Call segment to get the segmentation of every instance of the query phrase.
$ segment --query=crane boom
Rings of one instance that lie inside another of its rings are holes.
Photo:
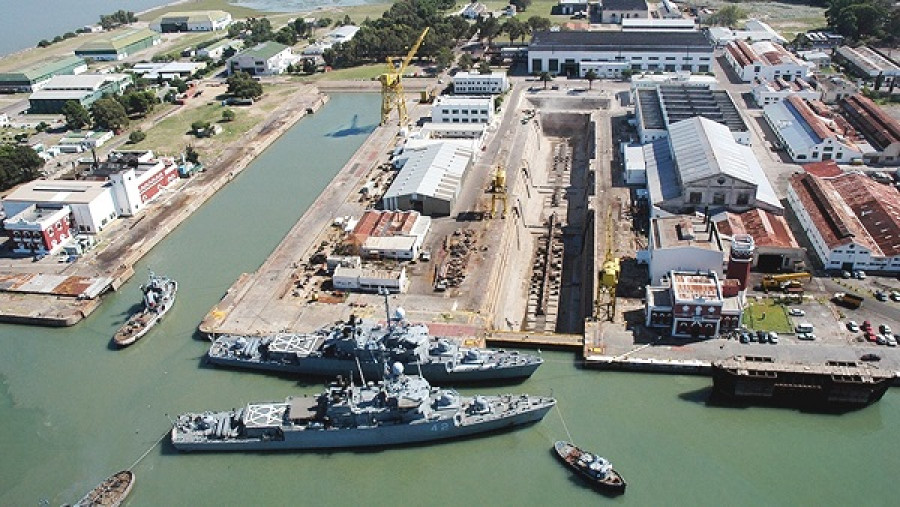
[[[430,29],[430,27],[426,27],[422,32],[404,59],[400,68],[398,72],[402,75],[421,45]]]

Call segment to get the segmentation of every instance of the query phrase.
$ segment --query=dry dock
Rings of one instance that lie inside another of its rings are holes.
[[[74,263],[59,265],[50,258],[34,263],[26,261],[15,266],[2,266],[7,275],[0,288],[0,321],[14,323],[55,326],[72,326],[93,312],[100,304],[99,295],[108,290],[115,290],[133,275],[133,265],[214,194],[248,166],[250,162],[305,115],[320,109],[328,98],[313,86],[305,85],[292,95],[264,122],[256,126],[207,165],[208,170],[187,181],[178,191],[166,194],[163,199],[153,203],[139,217],[121,218],[112,224],[103,234],[110,240],[98,249],[87,254]],[[75,293],[60,293],[59,287],[66,282],[54,282],[61,276],[67,280],[77,279],[93,288],[91,294]],[[51,278],[47,271],[52,271],[56,278]],[[103,287],[96,287],[97,283],[102,283]]]

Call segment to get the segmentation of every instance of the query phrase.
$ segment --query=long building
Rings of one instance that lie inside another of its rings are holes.
[[[362,256],[403,260],[412,260],[418,256],[423,243],[431,224],[431,218],[414,211],[402,212],[367,210],[354,227],[349,239],[352,245],[356,247]]]
[[[875,164],[896,165],[900,164],[900,121],[890,116],[870,99],[860,94],[855,94],[842,101],[841,105],[844,116],[866,139],[876,152],[865,158],[866,163]]]
[[[825,268],[831,270],[900,271],[900,192],[893,187],[876,182],[861,172],[843,172],[833,161],[804,165],[805,171],[792,176],[788,190],[788,201],[817,256]]]
[[[81,74],[76,76],[72,75],[56,76],[47,81],[42,88],[29,96],[29,114],[59,114],[66,103],[70,101],[77,102],[86,108],[101,98],[108,95],[120,95],[132,82],[131,76],[127,74]]]
[[[436,123],[469,123],[490,124],[494,118],[493,98],[488,97],[447,96],[440,96],[434,102],[431,113],[432,121]]]
[[[230,13],[219,10],[211,10],[209,11],[197,11],[169,12],[151,22],[149,26],[151,30],[162,33],[179,32],[198,32],[221,30],[227,28],[232,21],[232,17]]]
[[[642,143],[647,143],[667,136],[670,125],[695,117],[703,117],[726,126],[731,132],[737,142],[750,146],[751,139],[749,130],[731,96],[724,90],[717,90],[701,85],[677,84],[662,84],[655,86],[633,86],[632,93],[634,97],[638,136]]]
[[[60,75],[76,75],[87,71],[87,65],[84,59],[76,56],[69,56],[29,67],[12,72],[0,73],[0,92],[7,93],[33,92],[42,88],[52,77]]]
[[[871,155],[873,150],[850,126],[846,120],[835,114],[819,101],[808,101],[798,96],[793,95],[763,108],[765,119],[786,151],[794,162],[803,163],[830,160],[834,160],[840,163],[851,163],[855,161],[862,161],[865,155]]]
[[[891,60],[881,53],[867,46],[863,46],[855,48],[848,46],[841,46],[835,49],[840,61],[849,65],[854,73],[860,76],[870,79],[874,79],[881,75],[884,79],[883,85],[889,85],[893,81],[900,78],[900,65]]]
[[[415,149],[406,149],[401,157],[402,168],[382,198],[382,208],[386,210],[414,210],[426,215],[450,215],[452,211],[465,175],[472,164],[473,154],[471,150],[449,143],[438,143]]]
[[[509,84],[506,73],[502,72],[493,72],[489,74],[485,74],[464,72],[459,72],[452,77],[453,93],[465,95],[469,94],[473,95],[478,94],[501,94],[505,92],[509,89]]]
[[[35,180],[19,187],[4,198],[2,204],[5,214],[15,222],[16,216],[34,207],[45,209],[61,209],[68,206],[70,213],[68,217],[70,228],[76,233],[96,234],[104,229],[118,216],[111,187],[106,181]]]
[[[528,73],[548,72],[561,75],[583,77],[588,70],[594,70],[602,77],[621,77],[623,71],[627,69],[634,71],[661,71],[672,72],[680,70],[695,72],[708,72],[712,70],[713,47],[700,32],[677,32],[661,35],[651,31],[557,31],[536,32],[528,48]]]
[[[140,51],[154,46],[160,43],[161,39],[159,34],[148,29],[130,29],[123,32],[109,35],[108,37],[98,38],[84,44],[74,50],[75,55],[85,59],[111,61],[121,60]]]
[[[744,82],[751,82],[755,79],[765,79],[771,81],[781,78],[790,79],[807,77],[809,70],[809,65],[796,57],[779,45],[772,42],[764,41],[748,44],[741,39],[728,43],[725,49],[725,58],[739,78]]]
[[[244,50],[228,59],[227,69],[229,74],[233,74],[237,72],[245,72],[253,76],[274,75],[284,73],[289,66],[298,60],[301,56],[293,54],[291,47],[272,41],[268,41]]]
[[[778,78],[774,80],[770,80],[763,78],[759,78],[754,81],[754,85],[752,89],[752,94],[756,103],[760,108],[770,104],[779,102],[791,95],[796,95],[808,100],[819,100],[823,94],[811,84],[802,78],[797,77],[792,79]]]

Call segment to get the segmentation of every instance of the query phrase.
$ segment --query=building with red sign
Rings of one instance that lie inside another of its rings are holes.
[[[671,271],[668,278],[668,286],[647,286],[646,293],[645,323],[647,327],[660,328],[668,328],[672,337],[691,338],[711,338],[736,329],[740,326],[743,307],[741,294],[726,296],[717,272],[697,272]]]

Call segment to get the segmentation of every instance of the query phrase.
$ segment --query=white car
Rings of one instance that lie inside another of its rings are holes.
[[[801,309],[797,308],[791,308],[788,312],[790,316],[795,316],[800,317],[805,316],[805,311]]]
[[[856,278],[861,280],[866,279],[866,274],[864,271],[860,270],[854,273],[855,277]]]
[[[859,326],[856,322],[851,320],[846,325],[848,330],[852,332],[857,332],[861,331]]]

